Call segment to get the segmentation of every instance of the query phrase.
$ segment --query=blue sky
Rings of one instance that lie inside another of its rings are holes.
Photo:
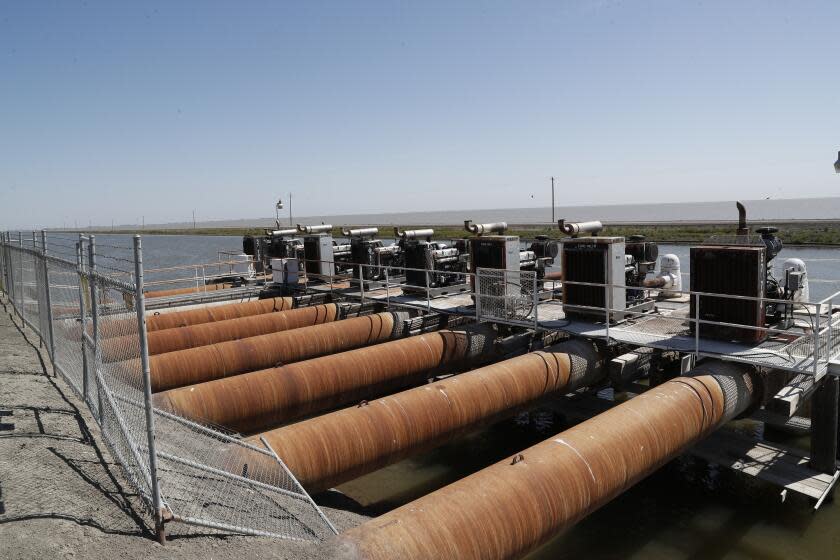
[[[548,177],[558,178],[558,202],[584,204],[840,195],[840,179],[831,169],[840,143],[840,2],[363,2],[146,2],[0,2],[0,228],[122,223],[184,221],[195,211],[199,220],[268,216],[278,194],[293,191],[296,214],[541,206],[549,204]]]

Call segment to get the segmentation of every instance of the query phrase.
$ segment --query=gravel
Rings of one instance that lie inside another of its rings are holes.
[[[121,558],[195,558],[240,560],[247,557],[312,560],[329,557],[328,548],[315,543],[219,534],[177,524],[168,526],[169,539],[165,547],[156,542],[141,504],[102,440],[97,426],[84,405],[61,379],[54,376],[45,351],[39,348],[38,337],[11,315],[13,309],[4,301],[0,301],[0,474],[0,559],[58,558],[110,559]],[[323,510],[340,531],[361,524],[367,517],[347,510],[353,506],[333,495]]]

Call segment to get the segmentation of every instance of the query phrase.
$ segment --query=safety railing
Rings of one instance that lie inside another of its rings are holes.
[[[466,271],[408,267],[400,264],[391,265],[361,264],[335,260],[301,259],[301,284],[317,291],[326,291],[338,297],[349,295],[365,300],[383,300],[389,304],[446,312],[454,309],[445,303],[454,296],[465,298],[464,304],[471,304],[470,296],[476,275]]]
[[[664,291],[625,284],[563,281],[564,291],[575,285],[603,291],[602,306],[543,298],[542,282],[530,271],[504,271],[493,269],[478,269],[477,274],[476,313],[478,320],[569,331],[595,338],[603,338],[607,343],[620,342],[689,352],[698,356],[712,356],[819,376],[827,372],[830,362],[840,355],[840,310],[835,311],[834,303],[840,296],[840,291],[816,302],[809,302],[684,290],[667,289],[668,299],[662,300],[652,298]],[[737,323],[709,319],[701,313],[707,301],[747,302],[757,317],[764,317],[765,306],[774,305],[784,312],[789,324],[775,326]],[[623,306],[615,305],[616,294],[621,292],[642,295]],[[663,307],[632,305],[646,300]],[[557,304],[562,305],[562,312],[558,314]]]
[[[67,237],[60,239],[65,248],[52,255],[46,231],[34,236],[4,233],[0,237],[0,286],[19,319],[39,337],[57,374],[61,376],[89,408],[101,430],[102,437],[140,497],[161,539],[164,535],[164,523],[174,521],[218,531],[293,539],[322,540],[336,531],[272,449],[254,446],[212,427],[201,425],[154,408],[147,340],[142,242],[136,235],[129,246],[120,247],[131,253],[132,271],[99,266],[95,236],[79,236],[74,245],[75,259],[67,258]],[[259,469],[258,477],[243,474],[242,465],[255,469]]]

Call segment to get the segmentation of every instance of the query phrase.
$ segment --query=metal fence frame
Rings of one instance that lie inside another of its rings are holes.
[[[4,292],[20,320],[38,335],[42,347],[46,349],[56,374],[61,376],[88,407],[101,430],[102,437],[140,497],[161,542],[165,542],[165,523],[173,521],[222,532],[302,540],[323,540],[337,531],[273,450],[254,447],[239,438],[158,410],[153,407],[147,336],[142,239],[136,234],[131,247],[122,247],[133,252],[132,269],[113,273],[115,269],[98,270],[96,237],[80,235],[75,243],[75,262],[51,253],[47,232],[32,233],[31,244],[23,233],[0,232],[0,291]],[[238,474],[216,458],[233,448],[246,457],[269,458],[260,482]],[[108,340],[108,328],[122,327],[127,335],[118,337],[130,347],[122,361],[110,362],[103,359],[102,347]],[[203,490],[206,495],[218,491],[224,512],[235,511],[235,516],[195,503]],[[185,440],[191,440],[194,450],[183,449]],[[196,480],[206,481],[206,489],[197,488]],[[163,422],[167,429],[156,430],[156,422]],[[288,517],[297,522],[297,531]]]
[[[710,357],[761,364],[760,360],[746,359],[702,351],[699,325],[713,325],[765,332],[771,335],[790,334],[789,330],[770,327],[760,327],[701,319],[697,302],[704,296],[735,301],[739,300],[754,301],[759,305],[774,303],[794,306],[805,310],[810,319],[810,333],[805,333],[797,339],[804,365],[795,367],[773,366],[779,369],[813,375],[818,378],[826,374],[831,361],[840,355],[840,318],[834,312],[834,302],[840,301],[840,292],[836,292],[818,301],[798,302],[768,298],[702,292],[693,290],[669,290],[672,295],[693,299],[695,303],[695,314],[682,317],[661,317],[692,325],[693,348],[679,350],[692,352],[696,358]],[[539,327],[543,319],[539,316],[538,283],[531,271],[504,271],[493,269],[477,269],[476,281],[478,288],[476,295],[476,320],[499,322],[526,327]],[[626,319],[639,319],[656,316],[644,311],[612,308],[609,304],[599,307],[575,304],[576,309],[589,311],[593,324],[603,324],[603,339],[610,344],[633,330],[626,326]],[[639,290],[639,286],[629,286],[622,283],[604,283],[564,281],[563,285],[576,285],[602,288],[606,291],[605,302],[610,302],[609,294],[614,289]],[[612,314],[621,314],[622,320],[616,321]],[[652,346],[642,341],[636,341],[639,346]],[[533,298],[533,306],[529,308],[526,301]],[[644,289],[650,292],[660,291],[655,289]]]

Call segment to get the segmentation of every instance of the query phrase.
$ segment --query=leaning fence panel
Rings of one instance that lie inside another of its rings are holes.
[[[99,406],[103,431],[115,453],[120,459],[129,477],[141,493],[145,503],[152,514],[152,477],[149,465],[149,453],[146,441],[148,430],[144,409],[126,405],[126,401],[142,402],[142,370],[139,358],[139,327],[133,293],[103,278],[94,278],[98,285],[97,294],[97,318],[100,341],[100,351],[93,353],[93,367],[96,392],[89,395],[91,408]],[[108,362],[102,359],[101,345],[108,345],[110,350]],[[92,326],[90,342],[93,342]]]
[[[201,425],[151,408],[144,399],[141,327],[145,310],[138,296],[141,291],[142,266],[128,273],[97,264],[95,239],[80,237],[78,241],[43,235],[39,249],[24,248],[7,235],[0,244],[0,263],[3,289],[19,316],[40,335],[48,348],[55,370],[88,405],[101,430],[101,435],[154,520],[162,519],[162,510],[155,510],[155,489],[161,489],[161,508],[170,512],[164,517],[208,530],[306,540],[321,540],[335,533],[335,529],[273,451],[259,442],[247,443],[217,427]],[[137,252],[135,264],[142,262]]]

